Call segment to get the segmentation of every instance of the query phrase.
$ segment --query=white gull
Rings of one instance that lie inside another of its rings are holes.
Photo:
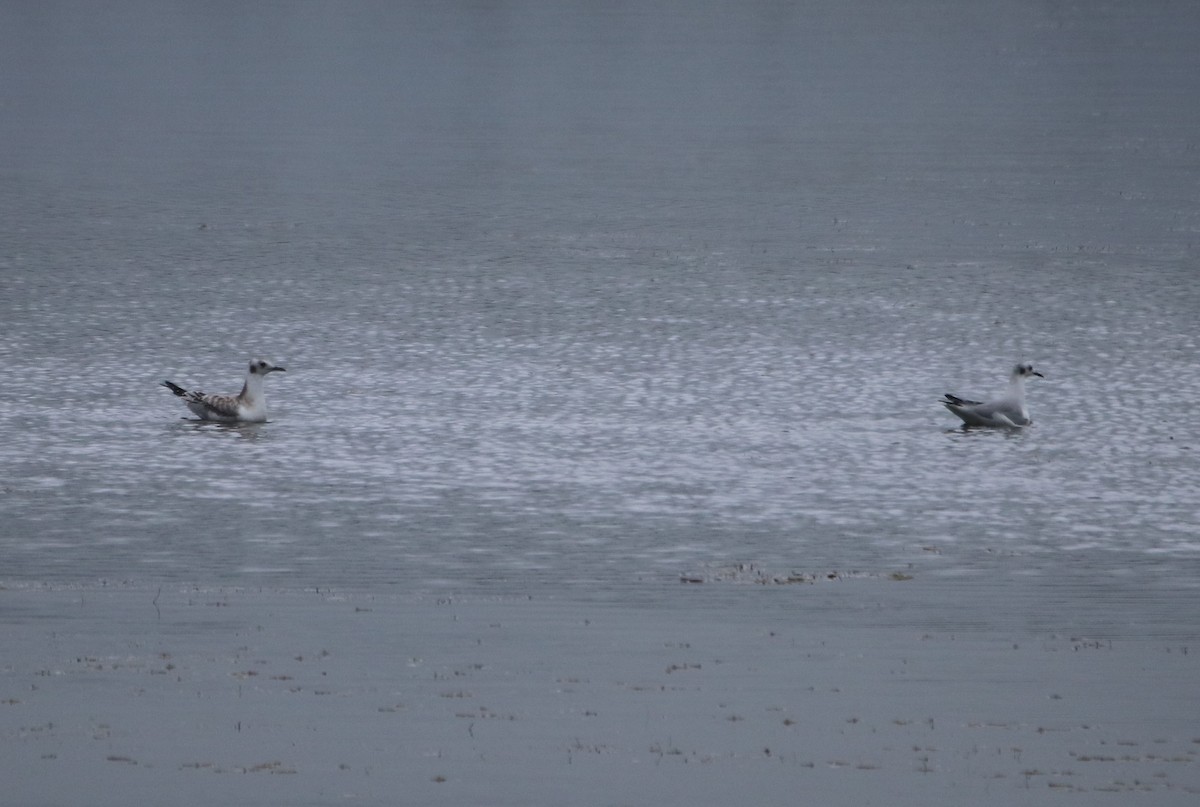
[[[993,400],[985,402],[968,400],[946,393],[940,403],[962,420],[965,427],[975,426],[992,427],[1023,427],[1033,423],[1025,404],[1025,380],[1033,376],[1044,378],[1042,374],[1034,370],[1031,364],[1020,363],[1012,369],[1008,388],[1004,394]]]
[[[224,395],[208,394],[198,391],[185,389],[167,380],[161,383],[183,400],[184,404],[196,415],[204,420],[227,422],[261,422],[266,420],[267,411],[262,379],[268,374],[275,371],[284,371],[285,367],[279,367],[261,359],[250,361],[242,391],[236,395]]]

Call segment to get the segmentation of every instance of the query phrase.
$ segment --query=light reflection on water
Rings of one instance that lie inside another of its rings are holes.
[[[155,578],[355,585],[522,585],[537,581],[590,581],[614,585],[748,562],[782,573],[844,570],[1056,575],[1080,563],[1099,576],[1134,568],[1170,576],[1192,577],[1197,559],[1197,468],[1192,458],[1193,434],[1147,417],[1109,424],[1080,402],[1123,400],[1135,411],[1154,407],[1156,391],[1086,367],[1038,362],[1050,378],[1029,387],[1036,425],[1023,431],[962,431],[936,404],[938,385],[973,392],[940,368],[905,363],[911,348],[805,355],[785,329],[744,313],[743,325],[758,334],[728,345],[729,311],[710,332],[701,327],[638,360],[652,344],[635,330],[620,340],[494,341],[448,333],[432,361],[423,345],[341,343],[299,334],[288,377],[270,379],[271,423],[227,426],[180,419],[182,408],[147,377],[129,383],[138,416],[79,417],[91,388],[58,385],[35,411],[45,425],[16,429],[6,447],[7,575],[18,578]],[[121,378],[124,355],[91,355],[96,377]],[[971,371],[977,387],[998,386],[1007,362],[991,373]],[[1176,388],[1196,387],[1196,378],[1175,375]],[[218,383],[241,365],[212,369]],[[705,322],[700,301],[687,319]],[[825,327],[858,329],[839,317]]]

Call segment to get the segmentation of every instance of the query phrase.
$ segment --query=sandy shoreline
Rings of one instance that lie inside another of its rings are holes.
[[[5,656],[0,669],[0,771],[8,803],[24,805],[171,804],[486,804],[490,805],[789,804],[1194,804],[1200,796],[1200,729],[1195,702],[1200,650],[1178,635],[1139,637],[1041,633],[1006,622],[975,624],[969,615],[940,627],[923,615],[943,613],[968,587],[944,582],[866,580],[791,587],[684,586],[633,604],[569,598],[412,598],[355,593],[128,587],[10,587],[0,591]]]

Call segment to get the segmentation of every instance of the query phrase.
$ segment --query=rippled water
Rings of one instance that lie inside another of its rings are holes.
[[[931,2],[898,19],[889,9],[759,3],[604,10],[518,2],[495,9],[288,7],[277,29],[261,9],[177,10],[116,14],[102,49],[79,16],[54,5],[3,10],[3,64],[23,66],[3,97],[1,301],[0,579],[31,582],[112,579],[523,591],[547,583],[610,587],[752,565],[769,573],[844,571],[1098,579],[1133,576],[1152,585],[1193,586],[1200,571],[1200,432],[1188,409],[1200,396],[1197,258],[1200,58],[1192,45],[1200,16],[1182,4],[1114,4],[1094,13],[1003,3],[988,17]],[[271,422],[237,428],[195,423],[158,381],[236,392],[245,360],[259,354],[289,368],[267,380]],[[1016,359],[1031,361],[1048,377],[1028,390],[1035,426],[1021,432],[963,432],[935,401],[944,390],[969,395],[999,389]]]

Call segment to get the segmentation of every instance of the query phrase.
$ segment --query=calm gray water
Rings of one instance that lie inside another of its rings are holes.
[[[1190,592],[1200,580],[1200,344],[1200,7],[1184,2],[1037,3],[651,2],[625,5],[528,1],[507,3],[291,4],[0,4],[0,580],[14,584],[119,581],[521,592],[552,586],[611,591],[691,574],[720,578],[741,563],[768,574],[845,572],[1045,578],[1071,585]],[[212,392],[237,391],[246,359],[261,355],[289,369],[268,379],[271,422],[238,428],[197,424],[158,382],[164,378]],[[1020,433],[966,432],[935,402],[943,391],[982,395],[1001,388],[1014,361],[1032,361],[1048,378],[1029,387],[1035,426]],[[1190,593],[1171,605],[1196,615]]]

